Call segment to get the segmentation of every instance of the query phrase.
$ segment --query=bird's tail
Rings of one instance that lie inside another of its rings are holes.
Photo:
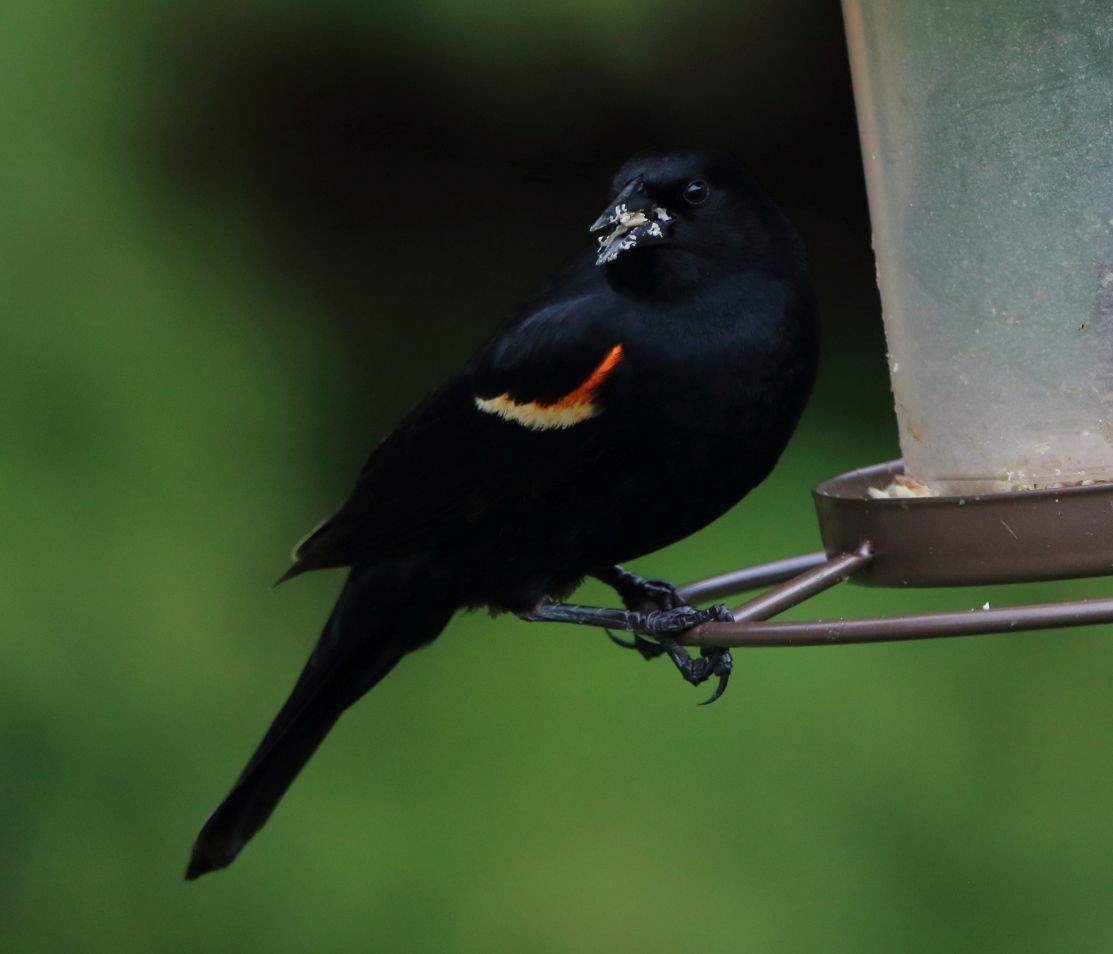
[[[384,678],[407,652],[434,639],[449,621],[455,607],[443,590],[432,583],[428,574],[395,564],[358,567],[352,570],[313,653],[292,692],[234,786],[201,829],[196,839],[186,874],[187,881],[227,866],[260,828],[344,710]]]

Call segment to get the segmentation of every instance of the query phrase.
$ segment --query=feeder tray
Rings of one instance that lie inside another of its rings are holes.
[[[961,496],[876,498],[868,491],[884,489],[905,473],[902,462],[897,461],[849,472],[820,484],[813,492],[824,547],[828,554],[848,552],[868,544],[875,558],[855,576],[855,582],[878,586],[943,586],[1029,582],[1113,574],[1113,484]]]

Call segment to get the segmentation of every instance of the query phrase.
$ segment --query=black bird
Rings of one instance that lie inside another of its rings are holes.
[[[728,614],[721,606],[703,612],[684,605],[670,584],[645,580],[617,566],[696,532],[728,509],[769,474],[796,425],[814,380],[817,349],[815,308],[801,242],[790,222],[728,155],[705,150],[656,150],[631,159],[616,175],[611,206],[592,226],[599,245],[556,274],[457,374],[423,400],[370,455],[348,500],[297,547],[287,578],[329,566],[352,568],[321,636],[289,698],[234,786],[197,836],[186,879],[228,866],[263,823],[342,712],[387,675],[404,655],[435,639],[458,609],[483,606],[533,619],[583,621],[590,611],[558,604],[589,574],[613,586],[629,610],[626,628],[655,636],[632,643],[648,657],[664,651],[691,683],[730,673],[730,654],[720,649],[693,660],[670,634]]]

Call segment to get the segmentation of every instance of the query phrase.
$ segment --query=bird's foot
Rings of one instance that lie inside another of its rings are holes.
[[[670,610],[687,605],[673,584],[663,580],[648,579],[617,566],[610,566],[595,572],[596,578],[614,589],[628,610],[643,612]]]
[[[714,621],[733,621],[733,616],[727,607],[718,604],[705,611],[688,606],[646,614],[643,621],[645,630],[654,636],[653,641],[635,633],[630,641],[619,637],[607,629],[608,637],[619,646],[637,651],[647,661],[666,653],[686,681],[697,686],[715,675],[719,681],[712,696],[700,704],[705,705],[715,701],[725,692],[734,664],[729,650],[721,648],[702,649],[700,659],[693,658],[676,640],[672,634],[686,631],[705,622]]]
[[[722,604],[716,604],[706,609],[701,609],[685,604],[668,610],[652,611],[643,615],[640,630],[653,637],[666,636],[687,631],[708,622],[734,622],[734,617],[730,609]]]
[[[689,605],[683,598],[673,584],[664,580],[644,578],[631,573],[632,582],[626,592],[618,591],[628,609],[653,609],[666,611]]]
[[[716,647],[702,649],[700,658],[695,659],[670,636],[661,636],[661,644],[684,679],[692,685],[699,685],[712,677],[718,677],[718,682],[712,695],[699,705],[707,705],[719,699],[725,691],[733,668],[733,661],[729,649]]]
[[[665,580],[648,579],[617,566],[605,568],[594,575],[614,589],[628,610],[641,612],[668,611],[687,605],[674,586]],[[666,651],[663,646],[636,633],[629,639],[621,638],[608,629],[607,636],[618,646],[636,651],[647,661],[657,658]]]

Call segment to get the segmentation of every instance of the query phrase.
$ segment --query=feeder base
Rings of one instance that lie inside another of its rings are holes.
[[[868,491],[885,489],[904,472],[901,460],[850,472],[821,483],[813,492],[824,548],[829,556],[858,551],[865,545],[873,555],[872,561],[853,576],[854,582],[874,586],[941,586],[1009,583],[1113,575],[1113,484],[962,496],[873,498]]]

